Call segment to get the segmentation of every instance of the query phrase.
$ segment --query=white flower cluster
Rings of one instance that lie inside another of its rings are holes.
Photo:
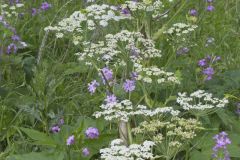
[[[154,142],[150,141],[144,141],[143,144],[132,144],[128,146],[123,145],[123,141],[120,139],[116,139],[112,141],[110,146],[109,148],[105,148],[100,150],[101,157],[100,158],[104,160],[144,160],[154,158],[152,153],[151,152],[152,147],[155,145]]]
[[[58,32],[56,34],[57,38],[62,38],[64,35],[64,33],[69,34],[69,32],[72,33],[78,34],[79,37],[83,31],[84,30],[95,30],[97,26],[101,25],[100,26],[104,27],[108,26],[109,21],[114,20],[114,21],[118,21],[130,18],[127,16],[121,15],[117,8],[117,7],[104,4],[102,5],[100,5],[94,4],[89,6],[83,11],[76,11],[68,18],[66,18],[59,22],[57,26],[49,26],[45,28],[45,31],[54,31]],[[86,28],[83,27],[87,26],[86,27]],[[77,44],[79,43],[74,43]]]
[[[135,64],[136,69],[135,70],[138,74],[137,80],[141,80],[146,83],[152,83],[153,80],[156,80],[158,84],[167,83],[171,83],[180,84],[180,82],[176,76],[171,72],[167,72],[155,66],[148,67],[146,68],[139,64]]]
[[[162,9],[165,7],[162,1],[158,0],[152,0],[154,1],[147,0],[142,1],[144,2],[136,1],[126,1],[122,6],[122,8],[126,8],[131,9],[129,10],[133,12],[138,11],[142,11],[150,13],[151,11],[153,19],[154,18],[157,17],[162,14]],[[167,16],[166,14],[165,16]]]
[[[213,97],[214,96],[210,93],[207,93],[203,90],[199,90],[194,92],[189,96],[188,97],[186,93],[178,93],[177,103],[178,103],[182,106],[184,110],[192,110],[190,109],[202,110],[214,108],[223,108],[227,103],[228,105],[228,100],[225,98],[221,99]]]
[[[14,16],[17,17],[19,13],[19,9],[23,7],[25,5],[22,3],[18,3],[13,5],[3,4],[1,6],[1,15],[3,15],[10,18],[10,17]]]
[[[128,100],[124,100],[120,102],[103,104],[99,107],[103,110],[101,111],[93,113],[96,118],[103,117],[104,117],[105,120],[110,121],[115,120],[119,120],[127,122],[131,116],[135,115],[152,116],[159,115],[157,114],[169,113],[175,116],[179,114],[179,111],[173,110],[173,108],[171,107],[156,108],[155,110],[151,110],[147,109],[147,107],[143,105],[138,105],[135,109],[133,106],[132,102]]]
[[[177,24],[173,24],[173,26],[166,31],[164,33],[172,35],[176,35],[178,36],[185,35],[194,31],[198,26],[196,25],[187,24],[183,23],[175,23]]]
[[[102,61],[107,64],[113,61],[117,64],[120,65],[124,65],[129,62],[129,60],[133,62],[134,63],[140,63],[145,60],[152,58],[161,57],[161,51],[155,48],[155,45],[153,41],[149,39],[145,39],[143,35],[141,33],[137,32],[131,32],[126,30],[122,30],[122,31],[114,35],[113,34],[109,34],[105,36],[106,41],[104,42],[101,41],[97,43],[84,42],[84,51],[76,54],[79,55],[79,60],[91,61],[93,59],[101,62]]]

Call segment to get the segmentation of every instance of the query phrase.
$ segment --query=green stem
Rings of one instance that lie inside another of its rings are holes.
[[[132,144],[133,143],[133,139],[132,136],[130,123],[128,121],[127,126],[128,132],[128,136],[129,144]]]
[[[68,146],[67,149],[67,160],[71,160],[70,148]]]

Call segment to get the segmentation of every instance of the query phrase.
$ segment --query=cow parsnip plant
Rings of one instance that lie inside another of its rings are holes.
[[[12,0],[0,0],[0,126],[0,159],[13,160],[96,160],[197,160],[240,159],[239,94],[240,88],[239,55],[240,48],[239,31],[239,24],[240,2],[236,0],[219,1],[213,0],[127,0],[40,0],[36,1]]]

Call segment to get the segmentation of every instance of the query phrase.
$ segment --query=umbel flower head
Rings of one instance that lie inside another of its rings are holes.
[[[168,113],[175,116],[178,115],[179,111],[175,110],[171,107],[167,107],[157,108],[155,110],[151,110],[147,108],[147,107],[143,105],[139,105],[135,107],[133,107],[133,105],[131,101],[127,100],[122,100],[122,101],[115,103],[109,103],[100,105],[101,111],[95,112],[94,115],[97,118],[104,117],[105,120],[110,121],[115,120],[119,121],[119,120],[127,122],[131,116],[137,115],[148,116],[152,117],[153,116],[160,114],[166,114]]]
[[[154,157],[151,151],[152,147],[156,144],[154,142],[150,141],[144,141],[143,144],[132,144],[128,146],[123,145],[123,141],[120,139],[116,139],[112,141],[109,148],[100,149],[101,159],[108,160],[132,160],[136,159],[139,160],[143,160],[150,159]]]
[[[210,93],[208,93],[203,90],[199,90],[190,94],[190,96],[187,96],[187,93],[178,93],[177,103],[179,103],[181,107],[185,110],[204,110],[214,108],[221,108],[225,107],[226,104],[228,104],[228,100],[225,98],[221,99],[213,97],[214,96]]]
[[[131,17],[122,15],[121,14],[116,6],[113,6],[105,4],[100,5],[96,4],[91,4],[93,5],[88,6],[83,10],[85,11],[76,11],[69,17],[62,20],[55,26],[49,26],[44,29],[46,31],[54,31],[56,32],[56,36],[57,38],[61,38],[65,35],[71,35],[72,37],[73,43],[76,45],[80,43],[81,39],[82,38],[79,38],[84,31],[91,31],[96,30],[97,26],[102,27],[107,27],[110,21],[119,21],[124,19],[128,19]],[[43,4],[42,7],[43,10],[48,9],[50,6],[46,4]]]
[[[83,42],[84,49],[83,52],[76,53],[79,57],[79,61],[83,61],[88,65],[92,65],[92,62],[96,62],[101,63],[103,62],[108,65],[109,64],[113,62],[115,63],[115,66],[124,66],[128,63],[130,62],[135,63],[140,63],[149,59],[161,57],[161,51],[155,48],[155,44],[154,43],[151,39],[147,39],[143,37],[145,36],[139,32],[131,32],[127,30],[123,30],[118,33],[114,34],[107,34],[105,37],[105,41],[100,41],[96,43],[88,42]],[[129,57],[127,60],[123,57],[127,57],[125,56]],[[120,46],[119,47],[119,43],[124,44]]]

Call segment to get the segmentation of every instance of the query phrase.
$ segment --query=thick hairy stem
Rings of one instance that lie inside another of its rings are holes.
[[[128,145],[128,127],[127,122],[121,121],[119,123],[119,133],[120,137],[123,141],[125,145]]]
[[[50,31],[46,31],[46,32],[41,43],[41,45],[39,49],[37,60],[37,64],[39,64],[43,54],[43,50],[45,46],[49,32]]]
[[[49,31],[46,31],[42,40],[41,45],[38,52],[37,63],[38,64],[39,64],[43,55],[43,50],[44,48],[48,37]],[[52,25],[52,24],[57,17],[58,15],[64,8],[65,7],[74,0],[69,0],[71,1],[66,2],[57,12],[51,22],[50,25]],[[1,3],[3,1],[1,0],[0,0]]]

